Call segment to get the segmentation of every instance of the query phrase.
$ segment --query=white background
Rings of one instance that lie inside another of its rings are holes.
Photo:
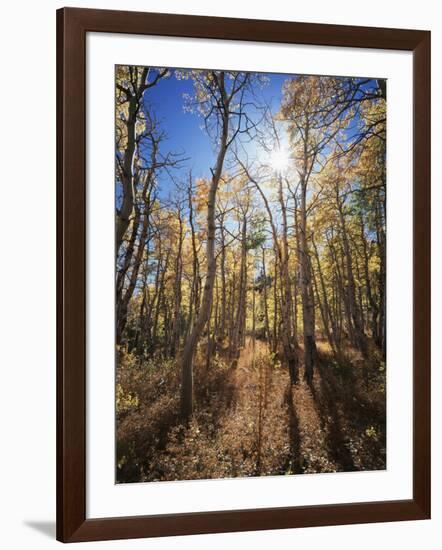
[[[87,39],[87,101],[89,114],[87,125],[87,270],[88,306],[87,321],[87,514],[89,518],[250,508],[408,499],[412,497],[412,187],[412,53],[270,44],[206,40],[202,43],[196,40],[114,35],[94,32]],[[114,365],[114,304],[112,298],[114,291],[114,187],[108,183],[114,180],[114,66],[129,62],[136,65],[207,67],[337,75],[348,74],[365,77],[383,77],[388,79],[387,192],[387,254],[389,265],[387,276],[388,313],[387,372],[387,471],[324,475],[276,476],[260,478],[150,483],[115,484]]]
[[[1,544],[7,548],[54,548],[55,490],[55,10],[62,2],[11,2],[2,7],[1,62],[1,116],[2,188],[1,216],[3,249],[0,286],[2,294],[2,336],[0,416],[2,424],[0,461],[1,483]],[[438,3],[429,0],[395,2],[372,0],[359,9],[353,1],[288,2],[284,0],[258,3],[250,0],[241,2],[225,0],[218,3],[193,0],[131,1],[76,1],[77,6],[291,20],[345,24],[357,24],[431,29],[433,33],[433,148],[441,151],[442,143],[439,127],[442,121],[441,101],[438,97],[442,84],[442,20],[436,10]],[[408,549],[424,546],[431,549],[439,548],[442,532],[442,447],[437,422],[442,414],[442,401],[438,398],[442,378],[438,358],[434,353],[433,364],[434,423],[433,438],[433,517],[431,521],[185,537],[136,541],[124,541],[92,544],[116,548],[195,549],[252,547],[258,549],[276,545],[281,548],[305,547],[312,548],[366,549],[396,547]],[[442,280],[441,246],[442,216],[434,210],[442,201],[442,192],[436,175],[433,196],[433,281]],[[441,327],[435,314],[442,309],[441,284],[433,292],[433,335],[435,353]]]

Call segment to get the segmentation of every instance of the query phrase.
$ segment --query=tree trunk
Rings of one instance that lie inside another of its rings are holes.
[[[313,272],[313,276],[318,302],[320,309],[323,323],[327,338],[332,349],[335,353],[338,352],[337,345],[334,332],[329,325],[333,325],[330,310],[324,278],[317,248],[314,238],[312,237],[313,250],[316,260],[319,279],[323,298],[321,303],[320,295],[317,283]]]
[[[386,325],[385,321],[386,313],[386,290],[385,286],[386,280],[386,239],[383,221],[382,222],[380,208],[379,206],[376,210],[376,215],[377,241],[380,259],[380,267],[378,289],[379,287],[379,337],[378,344],[382,351],[384,360],[386,357]],[[385,221],[385,204],[383,204],[383,218]]]
[[[184,234],[183,229],[183,222],[180,210],[178,210],[179,226],[178,247],[175,265],[174,304],[174,312],[172,324],[172,333],[170,353],[171,357],[175,357],[179,345],[180,329],[181,307],[182,292],[181,288],[182,280],[182,251]]]
[[[282,338],[284,351],[288,366],[291,383],[295,385],[298,381],[298,360],[296,350],[298,346],[292,333],[292,308],[291,287],[288,267],[289,257],[289,252],[287,230],[287,216],[283,193],[282,177],[279,174],[278,181],[278,195],[282,216],[282,246],[278,246],[280,261],[280,268],[282,288],[281,291],[281,311],[283,330]]]
[[[194,216],[192,198],[192,181],[191,176],[189,176],[188,197],[189,219],[189,223],[191,231],[192,253],[192,280],[189,299],[189,315],[186,330],[186,338],[194,323],[194,316],[197,315],[199,307],[199,265],[196,241],[196,234],[194,220]]]
[[[300,252],[299,257],[300,261],[301,285],[301,294],[303,318],[304,363],[305,365],[305,378],[308,383],[312,381],[317,354],[315,334],[314,311],[314,305],[312,292],[311,271],[308,246],[307,241],[307,221],[306,198],[307,185],[304,177],[301,181],[301,195],[299,236]]]
[[[356,291],[351,252],[349,243],[342,201],[339,196],[339,192],[337,187],[336,192],[336,197],[339,216],[341,224],[342,240],[345,258],[347,281],[347,286],[348,302],[356,340],[356,344],[361,353],[365,356],[367,352],[367,346],[366,337],[364,331],[362,315],[357,303],[356,296]]]
[[[239,296],[238,298],[236,314],[236,321],[230,349],[230,358],[233,359],[235,365],[239,355],[239,349],[243,344],[244,339],[245,317],[245,313],[247,286],[247,275],[246,271],[247,257],[247,218],[245,212],[243,216],[241,234],[241,253],[240,276]]]
[[[142,261],[145,248],[149,224],[149,206],[146,204],[146,210],[143,216],[142,226],[138,241],[137,250],[134,259],[133,267],[131,272],[127,289],[117,306],[117,343],[121,343],[121,338],[127,319],[128,307],[136,286],[139,269]]]
[[[266,340],[269,345],[271,341],[270,328],[268,307],[267,279],[266,265],[265,250],[263,246],[262,251],[262,263],[263,267],[262,270],[263,282],[264,280],[263,287],[264,315]]]
[[[223,112],[221,140],[216,165],[209,188],[207,206],[207,242],[206,249],[207,271],[201,305],[196,321],[186,341],[182,358],[181,415],[183,419],[187,420],[193,412],[193,360],[197,345],[209,317],[211,307],[216,269],[215,244],[215,209],[216,195],[222,172],[225,156],[227,151],[229,120],[229,104],[225,105]],[[225,93],[224,84],[224,73],[221,73],[221,81],[223,101]]]
[[[221,232],[221,284],[221,314],[220,333],[219,337],[222,342],[225,338],[226,330],[226,309],[227,305],[226,288],[226,258],[225,241],[224,218],[223,214],[220,219]]]
[[[129,225],[131,215],[133,210],[134,198],[134,171],[133,167],[134,163],[136,144],[136,119],[138,111],[138,101],[136,97],[131,95],[128,102],[127,135],[127,143],[125,148],[121,174],[121,180],[123,191],[121,210],[117,211],[116,222],[116,237],[115,242],[117,255],[125,233]]]
[[[152,340],[152,347],[155,348],[158,343],[158,325],[160,313],[162,306],[164,310],[164,296],[165,276],[168,269],[170,254],[170,247],[167,251],[165,260],[164,264],[162,268],[161,276],[158,290],[156,307],[155,312],[153,327]]]

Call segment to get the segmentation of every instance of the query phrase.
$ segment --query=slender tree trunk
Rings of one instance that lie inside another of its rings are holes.
[[[273,332],[272,353],[275,354],[278,350],[278,314],[279,316],[278,299],[277,285],[278,277],[278,263],[276,251],[275,250],[274,258],[275,262],[274,263],[273,291],[274,316],[273,319]]]
[[[127,278],[127,274],[131,265],[138,235],[141,216],[139,208],[136,208],[132,226],[131,235],[124,254],[124,261],[120,270],[118,271],[116,281],[116,317],[117,321],[116,340],[118,346],[121,342],[122,333],[126,323],[126,315],[124,303],[125,287],[125,282]]]
[[[295,385],[298,381],[298,360],[296,350],[298,346],[296,341],[292,333],[292,305],[291,288],[288,265],[289,259],[289,253],[287,229],[287,215],[285,202],[283,194],[283,184],[281,175],[278,176],[278,195],[282,216],[282,233],[281,237],[282,243],[281,247],[278,246],[280,257],[280,268],[282,288],[281,291],[281,310],[283,330],[283,345],[289,371],[291,383]]]
[[[192,253],[192,281],[190,290],[189,305],[189,316],[186,331],[186,338],[193,325],[194,321],[194,315],[198,314],[199,304],[199,265],[197,248],[196,243],[196,235],[194,219],[194,213],[192,199],[192,178],[189,174],[188,199],[189,219],[189,223],[191,231]]]
[[[337,187],[336,192],[336,196],[339,216],[341,224],[342,238],[345,259],[347,280],[347,284],[348,302],[358,349],[366,356],[367,350],[367,346],[366,337],[364,331],[362,315],[356,300],[356,290],[353,269],[353,264],[348,237],[347,230],[342,201],[339,196],[339,191]]]
[[[315,279],[314,281],[317,295],[318,303],[320,307],[324,328],[326,332],[327,338],[332,349],[335,353],[338,351],[334,331],[330,329],[330,325],[333,326],[333,323],[328,300],[326,287],[320,261],[317,247],[313,235],[312,240],[313,249],[316,260],[317,268],[323,298],[322,300],[323,304],[321,305],[319,290]]]
[[[236,274],[233,269],[232,277],[229,283],[229,290],[228,313],[228,348],[229,356],[230,358],[232,348],[234,327],[234,307],[236,294],[235,289],[236,291]]]
[[[350,315],[348,307],[341,268],[340,268],[338,256],[332,240],[333,236],[329,239],[327,235],[327,243],[330,251],[331,261],[334,265],[334,269],[335,275],[334,279],[335,289],[335,318],[336,320],[334,324],[337,333],[339,333],[337,340],[339,347],[341,347],[343,327],[342,306],[344,306],[344,311],[347,319],[348,329],[348,335],[351,341],[353,335]]]
[[[221,273],[221,313],[220,334],[219,336],[221,341],[223,341],[225,337],[226,331],[226,310],[227,306],[226,285],[226,259],[225,238],[224,219],[224,215],[222,215],[220,220],[221,248],[221,267],[220,265]]]
[[[270,328],[269,318],[268,305],[267,279],[266,265],[265,250],[263,246],[262,251],[262,261],[263,269],[262,267],[263,285],[264,316],[265,326],[265,330],[266,340],[269,345],[271,341]]]
[[[130,219],[133,209],[135,192],[134,191],[134,163],[136,144],[136,119],[138,111],[138,101],[136,97],[131,95],[128,101],[128,114],[126,127],[127,135],[127,143],[125,148],[121,174],[121,180],[123,191],[121,209],[117,212],[116,221],[116,237],[115,242],[117,254],[122,242],[125,233],[129,225]]]
[[[118,305],[117,312],[117,343],[120,343],[123,331],[126,324],[129,304],[135,289],[138,277],[139,268],[143,258],[146,242],[149,224],[149,206],[146,204],[146,210],[143,216],[142,228],[138,239],[137,250],[135,255],[132,269],[129,280],[128,286]]]
[[[180,210],[178,210],[179,233],[178,236],[178,246],[175,267],[174,298],[174,312],[172,324],[172,333],[170,353],[171,357],[175,357],[177,350],[179,346],[180,332],[181,305],[182,295],[181,284],[182,286],[182,251],[184,235],[183,226],[183,222]]]
[[[230,351],[230,358],[233,359],[233,363],[235,366],[239,355],[239,348],[243,345],[245,322],[246,291],[247,283],[247,270],[246,266],[247,262],[247,214],[243,212],[243,217],[241,227],[241,259],[240,270],[239,293],[236,312],[236,320]]]
[[[386,289],[385,285],[386,281],[386,239],[383,220],[385,220],[385,202],[383,205],[383,217],[381,212],[381,208],[378,206],[376,210],[376,220],[377,242],[379,251],[380,263],[379,280],[378,284],[379,292],[379,340],[378,344],[382,351],[384,360],[386,357],[386,325],[385,321],[386,315]]]
[[[363,264],[365,280],[366,299],[370,310],[371,330],[372,337],[376,344],[379,342],[378,337],[379,336],[378,329],[378,306],[373,296],[369,271],[369,256],[365,231],[364,220],[362,215],[360,215],[360,226],[361,238],[363,253]]]
[[[207,243],[206,250],[207,272],[204,287],[201,306],[195,323],[185,343],[182,360],[181,414],[182,418],[187,420],[193,412],[193,360],[198,342],[210,315],[216,269],[215,244],[215,206],[217,189],[221,178],[224,161],[227,150],[229,122],[229,106],[224,98],[225,92],[223,80],[225,75],[221,73],[221,82],[224,105],[220,145],[216,165],[209,188],[207,206]]]
[[[206,371],[210,370],[211,359],[215,352],[216,348],[216,336],[218,329],[218,311],[219,307],[218,286],[218,282],[216,277],[215,280],[215,308],[213,308],[213,299],[212,304],[211,311],[207,325],[207,339],[206,362]]]
[[[139,310],[136,331],[134,339],[134,348],[138,357],[142,356],[143,345],[144,341],[144,330],[143,330],[145,322],[145,313],[147,302],[146,298],[147,292],[146,286],[147,282],[147,268],[144,272],[142,282],[142,299]],[[146,263],[147,266],[147,260]]]
[[[306,199],[307,185],[305,179],[301,179],[301,186],[300,223],[299,231],[300,253],[301,293],[303,317],[304,352],[305,378],[309,384],[312,381],[317,354],[315,334],[314,311],[314,305],[312,293],[311,273],[307,240],[307,216]]]
[[[156,306],[153,326],[152,343],[153,348],[157,347],[158,343],[158,326],[161,309],[165,312],[164,297],[165,276],[168,269],[169,264],[170,252],[170,247],[167,251],[165,261],[162,267],[160,282],[158,290],[157,302]]]

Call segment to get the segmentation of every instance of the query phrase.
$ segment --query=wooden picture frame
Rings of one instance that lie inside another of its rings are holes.
[[[284,22],[68,8],[57,10],[57,337],[57,540],[68,542],[300,527],[422,519],[430,518],[430,33],[425,31]],[[413,348],[413,499],[406,500],[208,512],[110,518],[86,519],[86,238],[86,32],[100,32],[234,40],[411,51],[414,59],[413,104],[414,131],[413,266]]]

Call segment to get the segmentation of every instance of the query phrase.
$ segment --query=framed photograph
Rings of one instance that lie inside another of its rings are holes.
[[[424,31],[66,8],[57,11],[57,217],[58,221],[57,498],[57,539],[68,542],[420,519],[430,518],[430,32]]]

